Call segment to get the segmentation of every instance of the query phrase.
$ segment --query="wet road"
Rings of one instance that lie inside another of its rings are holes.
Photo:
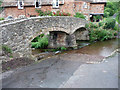
[[[79,88],[118,88],[118,54],[115,54],[115,56],[109,58],[103,62],[102,62],[98,64],[85,64],[81,66],[74,72],[73,76],[69,78],[69,79],[66,83],[59,87],[62,88],[76,88],[74,87]],[[120,53],[119,54],[120,56]]]
[[[112,40],[114,41],[106,41],[103,45],[102,43],[104,42],[98,42],[96,43],[80,49],[78,50],[73,50],[47,59],[35,64],[25,67],[20,68],[16,70],[10,71],[3,74],[3,88],[49,88],[68,87],[78,87],[82,88],[87,87],[100,87],[98,88],[107,87],[119,87],[115,84],[117,84],[117,78],[118,78],[116,70],[117,70],[117,56],[115,56],[106,62],[102,62],[101,64],[95,64],[102,61],[104,57],[110,55],[117,47],[118,49],[118,45],[116,40]],[[88,63],[92,63],[93,64],[88,64]],[[88,83],[89,82],[89,85],[87,85]],[[78,82],[75,81],[78,80]],[[90,83],[91,80],[92,83]]]

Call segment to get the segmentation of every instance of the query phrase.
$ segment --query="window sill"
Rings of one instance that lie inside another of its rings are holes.
[[[53,7],[53,9],[61,9],[58,7]]]
[[[25,8],[18,8],[18,10],[23,10]]]
[[[42,7],[35,7],[36,9],[40,9]]]

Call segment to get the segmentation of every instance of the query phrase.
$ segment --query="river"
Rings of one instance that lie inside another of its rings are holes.
[[[120,48],[120,43],[118,43],[120,40],[120,39],[111,39],[113,40],[99,41],[92,43],[87,42],[89,41],[81,41],[77,42],[79,46],[78,45],[78,49],[72,50],[70,50],[62,52],[62,54],[67,53],[67,54],[71,53],[76,54],[74,53],[78,54],[78,53],[82,54],[97,55],[105,57],[109,56],[113,51],[119,48]],[[32,50],[33,55],[39,54],[40,55],[44,55],[46,57],[50,57],[54,55],[56,55],[52,52],[41,52],[41,50],[39,49],[34,49],[36,50]]]

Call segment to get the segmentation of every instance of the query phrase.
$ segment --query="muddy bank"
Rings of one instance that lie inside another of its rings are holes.
[[[16,68],[29,65],[35,62],[36,61],[26,58],[16,58],[14,59],[10,60],[12,61],[8,61],[6,62],[2,61],[2,71],[4,72],[9,70],[16,69]]]

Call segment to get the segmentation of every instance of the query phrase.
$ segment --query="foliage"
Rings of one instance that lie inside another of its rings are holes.
[[[58,11],[56,12],[57,13],[53,12],[53,16],[72,16],[70,15],[72,14],[68,13]]]
[[[79,18],[85,19],[85,16],[81,13],[77,12],[74,16],[74,17]]]
[[[43,34],[37,37],[31,42],[32,46],[32,48],[47,48],[48,44],[48,36],[46,36]]]
[[[68,49],[64,47],[60,47],[59,46],[58,50],[64,51]]]
[[[67,50],[67,48],[63,47],[61,47],[62,52],[63,51]]]
[[[103,15],[106,17],[113,16],[115,12],[114,11],[114,10],[110,8],[106,8],[104,11],[105,14]]]
[[[113,30],[120,31],[120,28],[118,24],[116,24],[114,28],[115,29]]]
[[[120,2],[107,2],[104,12],[104,17],[108,17],[112,16],[116,13],[118,12],[120,7],[118,6],[120,6]]]
[[[69,13],[67,13],[59,11],[55,12],[47,11],[44,12],[41,10],[36,9],[36,10],[39,14],[39,16],[71,16],[71,14]]]
[[[0,0],[0,5],[0,7],[3,1],[4,0]],[[0,12],[2,9],[2,8],[1,6],[0,8]]]
[[[103,21],[99,22],[99,27],[101,27],[101,26],[105,29],[114,29],[116,22],[116,20],[112,18],[105,18]]]
[[[99,27],[96,23],[90,22],[90,23],[85,25],[86,28],[98,28]]]
[[[106,29],[113,29],[115,27],[116,21],[115,19],[111,18],[107,18],[105,22],[105,24],[103,28]]]
[[[95,15],[97,16],[93,16],[94,20],[96,21],[102,18],[101,17],[100,15]]]
[[[120,25],[120,10],[117,14],[116,19],[116,20]]]
[[[4,18],[0,18],[0,22],[2,20],[4,20]]]
[[[89,33],[90,37],[90,41],[102,41],[114,38],[117,34],[117,32],[113,30],[108,30],[100,28],[96,29],[92,28],[90,30],[90,35]]]
[[[9,46],[3,45],[2,46],[2,50],[6,52],[11,54],[12,52],[11,48],[7,47]]]
[[[45,16],[44,12],[41,10],[36,9],[36,12],[39,13],[39,16]]]

